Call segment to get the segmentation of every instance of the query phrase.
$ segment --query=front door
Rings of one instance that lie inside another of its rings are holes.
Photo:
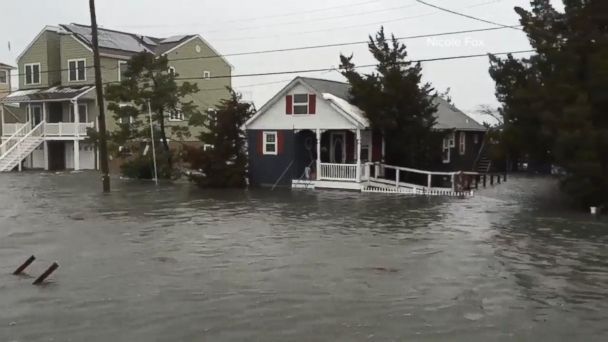
[[[31,114],[30,112],[31,117],[30,118],[32,123],[32,127],[34,127],[40,123],[42,122],[43,117],[42,110],[42,106],[38,105],[34,105],[32,106],[31,107]]]
[[[59,141],[48,141],[48,152],[49,170],[56,171],[65,170],[66,166],[65,159],[65,142]]]
[[[345,163],[346,157],[346,146],[345,139],[346,141],[346,136],[345,132],[331,132],[330,147],[330,163],[336,163],[340,164]]]

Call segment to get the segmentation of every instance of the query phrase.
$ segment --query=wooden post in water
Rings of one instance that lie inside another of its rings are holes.
[[[485,173],[483,176],[483,187],[486,188],[487,186],[487,176]]]
[[[494,174],[490,174],[490,185],[493,186],[494,184]]]
[[[504,177],[504,182],[507,182],[507,176],[508,172],[506,171],[505,170]]]
[[[480,177],[479,175],[475,175],[475,189],[477,190],[479,189],[479,185]]]
[[[18,275],[20,274],[35,261],[36,257],[32,255],[18,268],[13,272],[13,275]]]
[[[33,285],[39,285],[43,283],[55,270],[59,268],[59,266],[55,261],[43,274],[34,281]]]

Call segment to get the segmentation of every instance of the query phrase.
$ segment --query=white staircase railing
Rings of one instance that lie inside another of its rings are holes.
[[[22,137],[7,150],[0,158],[0,172],[10,171],[16,167],[42,143],[44,139],[45,123],[46,122],[42,121]],[[23,127],[30,127],[28,124]]]
[[[4,155],[5,153],[21,140],[22,137],[26,135],[28,131],[26,129],[27,127],[31,127],[31,123],[29,121],[24,124],[17,124],[21,127],[14,130],[11,136],[4,142],[0,146],[0,160]]]

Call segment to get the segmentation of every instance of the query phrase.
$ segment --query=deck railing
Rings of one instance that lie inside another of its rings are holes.
[[[23,137],[30,131],[25,128],[30,126],[29,122],[25,124],[18,123],[20,124],[6,124],[3,127],[3,134],[6,136],[10,136],[4,143],[0,144],[0,158],[9,150],[20,141],[22,137]],[[8,131],[6,125],[9,125]]]
[[[61,122],[57,123],[45,123],[45,135],[49,137],[73,137],[78,136],[85,137],[87,134],[87,128],[94,128],[94,122],[86,123]],[[32,126],[28,123],[13,123],[7,124],[6,122],[3,126],[3,136],[10,136],[14,134],[26,126]]]
[[[357,164],[341,164],[321,163],[321,169],[320,178],[321,180],[344,181],[357,181]]]

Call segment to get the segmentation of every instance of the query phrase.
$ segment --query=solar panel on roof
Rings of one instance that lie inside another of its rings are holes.
[[[134,36],[126,33],[111,31],[100,29],[99,32],[99,46],[103,48],[115,49],[134,52],[139,52],[145,49],[144,45]],[[89,27],[85,27],[74,25],[67,25],[69,29],[78,34],[88,41],[89,43],[92,41],[91,30]]]

